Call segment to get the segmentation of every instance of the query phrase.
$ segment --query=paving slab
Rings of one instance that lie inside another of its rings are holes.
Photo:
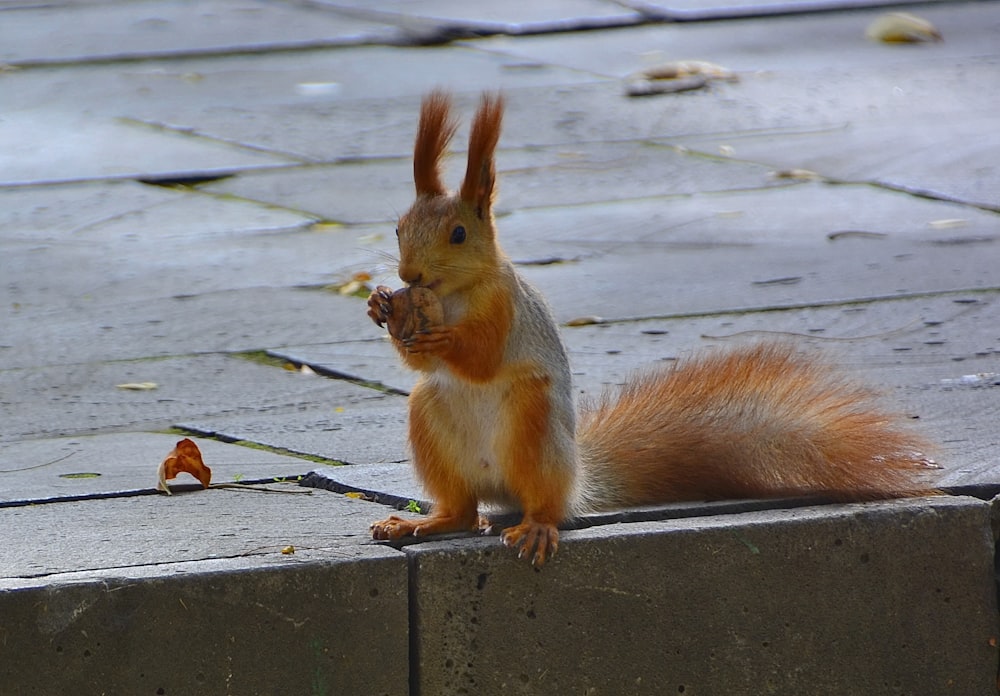
[[[794,114],[821,117],[823,112],[794,97],[809,75],[815,95],[839,97],[823,100],[823,106],[863,113],[863,104],[844,97],[904,72],[904,65],[919,65],[926,70],[909,76],[912,84],[921,86],[916,93],[929,98],[927,78],[938,70],[948,75],[959,62],[977,63],[984,57],[998,54],[994,36],[999,10],[991,3],[946,3],[915,3],[908,8],[894,7],[888,11],[908,11],[930,20],[945,35],[942,42],[913,45],[893,45],[870,41],[864,34],[869,24],[887,9],[880,7],[846,9],[836,13],[807,13],[803,15],[711,22],[654,24],[598,33],[558,33],[518,37],[498,36],[461,43],[543,64],[569,67],[596,75],[621,78],[657,62],[699,59],[721,64],[741,75],[740,85],[722,93],[737,98],[761,76],[776,79],[788,89],[783,98],[775,91],[775,102],[758,105],[761,109],[794,107]],[[650,109],[670,110],[675,102],[691,101],[680,93],[656,99],[623,100],[632,103],[647,102]],[[964,92],[968,98],[976,98],[968,86],[953,81],[936,83],[937,90]],[[887,101],[888,94],[867,90],[876,105]],[[854,88],[845,73],[852,68]],[[942,103],[937,108],[951,110],[952,105]],[[799,3],[781,3],[790,9]]]
[[[830,0],[826,2],[807,1],[803,2],[776,0],[662,0],[625,0],[626,5],[637,9],[650,16],[675,21],[700,21],[744,17],[768,17],[804,13],[810,14],[835,10],[844,11],[865,7],[878,8],[909,4],[904,0]]]
[[[200,3],[194,12],[187,3],[171,0],[116,3],[78,3],[71,0],[40,5],[24,4],[4,9],[5,20],[0,35],[0,61],[13,65],[87,62],[97,60],[116,60],[149,56],[176,56],[190,54],[260,50],[307,45],[349,45],[367,41],[392,40],[396,35],[395,29],[384,24],[369,22],[306,4],[276,4],[243,0],[210,0]]]
[[[334,380],[326,380],[330,384],[323,388],[324,400],[319,403],[298,403],[276,408],[261,409],[237,415],[210,414],[186,417],[176,423],[177,427],[206,436],[230,440],[241,440],[348,464],[399,462],[408,458],[406,431],[406,401],[402,396]]]
[[[205,353],[256,351],[271,345],[282,345],[300,341],[319,342],[354,336],[367,317],[355,318],[363,304],[356,299],[316,290],[284,288],[254,288],[133,302],[123,301],[113,306],[96,305],[87,298],[74,298],[71,307],[44,312],[45,322],[39,322],[39,314],[22,313],[6,320],[2,358],[4,369],[29,368],[33,365],[70,364],[106,361],[168,357]]]
[[[214,141],[200,140],[122,120],[96,117],[88,112],[37,109],[29,111],[14,111],[5,115],[5,127],[0,137],[3,157],[0,161],[0,186],[110,178],[164,178],[196,172],[201,175],[224,174],[236,169],[277,166],[287,163],[287,159]]]
[[[22,189],[0,188],[0,251],[4,256],[4,278],[11,302],[0,308],[0,312],[18,313],[58,305],[73,297],[108,304],[183,294],[190,295],[234,288],[318,284],[331,281],[330,268],[323,255],[345,256],[353,248],[364,249],[355,236],[342,235],[329,226],[320,231],[311,226],[316,218],[276,207],[200,194],[196,191],[171,189],[125,181],[105,186],[93,184]],[[40,274],[50,282],[37,282]]]
[[[961,114],[958,132],[942,130],[940,116],[912,117],[906,135],[901,134],[897,122],[887,120],[871,124],[853,125],[847,132],[806,134],[795,136],[781,135],[749,136],[730,139],[728,145],[734,157],[767,164],[778,170],[800,169],[819,172],[830,178],[843,181],[870,181],[886,187],[945,200],[954,200],[1000,213],[1000,169],[993,164],[1000,158],[1000,139],[993,136],[994,120],[989,112]],[[715,150],[718,146],[718,138],[708,142],[692,138],[685,141],[692,149]],[[913,153],[915,149],[922,150],[919,158]]]
[[[5,130],[12,146],[21,147],[35,162],[4,161],[6,166],[35,178],[56,177],[66,165],[34,155],[36,148],[41,154],[82,142],[97,147],[97,142],[85,138],[86,127],[109,129],[116,119],[124,119],[123,132],[149,135],[150,143],[192,140],[187,154],[199,152],[194,146],[201,145],[210,153],[230,153],[229,159],[190,158],[188,173],[198,166],[240,167],[294,161],[316,162],[339,156],[405,155],[412,147],[413,119],[422,94],[442,84],[460,92],[475,93],[482,89],[569,86],[593,81],[595,77],[557,66],[524,66],[525,61],[461,46],[413,49],[370,45],[345,51],[260,52],[241,56],[69,66],[61,69],[25,69],[2,74],[11,126]],[[97,161],[110,163],[114,143],[106,143]],[[90,172],[81,161],[76,166],[80,176]],[[77,123],[85,130],[69,129]]]
[[[379,3],[377,8],[362,0],[320,0],[319,6],[354,9],[357,15],[387,21],[411,23],[421,21],[455,32],[479,33],[554,30],[591,26],[599,21],[601,26],[612,26],[640,21],[643,15],[624,4],[605,0],[555,0],[542,3],[523,0],[480,6],[470,6],[460,0],[434,0],[415,7],[413,3],[397,0]]]
[[[157,466],[172,450],[182,435],[136,432],[125,432],[101,435],[21,440],[6,443],[0,452],[0,504],[6,507],[34,502],[108,497],[114,495],[142,495],[152,493],[157,483]],[[294,480],[314,467],[315,463],[258,449],[223,443],[211,439],[193,438],[202,453],[204,463],[212,470],[212,480],[216,483],[281,479]],[[170,483],[187,488],[186,484],[199,485],[192,476],[182,475]]]
[[[406,547],[413,566],[414,636],[413,669],[419,691],[432,693],[495,692],[516,689],[562,692],[620,693],[625,684],[630,693],[761,693],[923,693],[988,694],[995,688],[997,619],[988,503],[966,498],[940,499],[751,513],[723,517],[602,527],[563,534],[557,559],[537,574],[491,539],[442,542]],[[934,645],[934,659],[928,659],[927,645]],[[572,649],[566,650],[566,635],[572,635]]]
[[[639,143],[590,143],[573,147],[543,148],[498,155],[501,195],[497,203],[498,215],[523,207],[574,205],[595,201],[789,185],[768,175],[771,169],[751,163],[734,163],[702,158],[692,158],[671,148]],[[396,220],[413,201],[412,162],[406,160],[346,162],[334,165],[299,167],[293,171],[255,172],[205,185],[205,190],[293,208],[345,224]],[[457,189],[465,166],[458,156],[447,162],[450,186]],[[646,174],[639,180],[621,176],[621,168],[627,165],[642,168]]]
[[[563,65],[618,79],[652,64],[669,60],[698,59],[721,63],[741,76],[738,84],[720,84],[707,91],[636,100],[612,96],[610,86],[604,99],[562,104],[561,114],[577,114],[577,132],[600,126],[623,137],[654,130],[676,142],[717,155],[720,150],[780,168],[810,168],[841,180],[870,180],[970,201],[996,209],[996,142],[991,124],[992,97],[975,86],[988,83],[996,69],[996,7],[988,3],[915,9],[946,28],[949,39],[943,43],[902,49],[870,42],[864,36],[864,28],[875,15],[867,12],[690,25],[643,27],[603,34],[599,42],[582,35],[552,35],[514,40],[504,37],[474,43],[476,47],[549,65]],[[540,132],[548,133],[542,120]]]
[[[207,355],[153,360],[79,363],[0,371],[0,413],[3,417],[0,442],[128,429],[164,430],[181,421],[227,417],[241,414],[245,417],[275,417],[279,414],[308,410],[332,415],[336,407],[345,407],[370,395],[381,397],[381,393],[314,375],[308,375],[231,356]]]

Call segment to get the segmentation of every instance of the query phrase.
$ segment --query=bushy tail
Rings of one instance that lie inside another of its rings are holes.
[[[578,432],[583,468],[581,507],[591,509],[687,500],[766,497],[818,492],[844,500],[887,498],[934,493],[920,479],[929,463],[921,453],[928,443],[899,427],[897,418],[878,409],[869,390],[840,378],[824,364],[801,357],[789,345],[768,343],[705,356],[637,377],[623,387],[619,394],[608,394],[581,414]]]

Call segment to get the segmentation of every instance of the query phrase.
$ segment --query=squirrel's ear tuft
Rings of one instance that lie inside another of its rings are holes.
[[[494,154],[500,135],[504,103],[502,95],[484,93],[471,127],[467,170],[460,192],[461,199],[474,207],[480,219],[486,219],[489,215],[494,196],[495,174]]]
[[[435,90],[423,98],[418,130],[415,142],[413,167],[416,194],[443,195],[448,192],[441,179],[440,162],[456,129],[456,124],[450,116],[451,98],[445,91]]]

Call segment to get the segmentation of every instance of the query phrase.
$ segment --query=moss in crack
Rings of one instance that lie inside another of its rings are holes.
[[[229,443],[251,449],[268,452],[274,454],[293,457],[314,463],[330,466],[339,466],[346,465],[346,462],[321,456],[298,452],[284,448],[266,445],[252,441],[242,440],[233,440]]]
[[[253,363],[270,367],[278,367],[285,370],[294,371],[299,369],[298,365],[283,358],[273,356],[265,350],[249,350],[230,354],[231,356],[248,361]]]

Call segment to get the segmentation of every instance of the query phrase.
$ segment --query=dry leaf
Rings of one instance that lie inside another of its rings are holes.
[[[822,179],[821,175],[811,170],[798,168],[784,169],[771,172],[771,176],[776,179],[786,179],[808,181],[813,181]]]
[[[941,34],[937,28],[927,20],[909,13],[896,12],[884,14],[875,19],[866,30],[866,35],[869,39],[889,43],[916,43],[943,40]]]
[[[340,294],[347,296],[355,296],[367,298],[372,289],[370,282],[372,278],[369,273],[362,271],[354,274],[345,282],[331,286]]]
[[[185,472],[190,474],[199,480],[204,488],[208,488],[211,480],[211,470],[203,464],[202,456],[198,447],[192,440],[186,438],[176,443],[175,447],[159,466],[157,489],[172,494],[166,481],[176,478],[178,474]]]
[[[158,384],[154,382],[139,382],[137,383],[125,383],[116,385],[117,388],[125,390],[143,391],[150,390],[154,390],[158,388]]]
[[[292,544],[281,549],[281,553],[284,555],[291,555],[295,553],[295,548]]]
[[[949,219],[942,219],[930,221],[927,225],[934,229],[948,229],[966,226],[968,223],[968,219],[954,218]]]
[[[626,94],[634,97],[692,90],[705,87],[712,81],[720,81],[736,82],[739,78],[734,72],[722,66],[705,61],[695,60],[681,60],[654,65],[625,78]]]
[[[565,326],[570,327],[586,326],[589,325],[603,324],[605,320],[601,317],[597,316],[582,316],[570,320],[565,323]]]
[[[707,86],[708,81],[704,76],[694,75],[667,80],[656,80],[645,78],[630,78],[626,80],[626,95],[630,97],[640,97],[696,90]]]
[[[659,80],[667,80],[695,76],[701,76],[709,80],[739,81],[737,75],[732,71],[718,64],[699,60],[680,60],[656,65],[642,71],[638,74],[646,79]]]

